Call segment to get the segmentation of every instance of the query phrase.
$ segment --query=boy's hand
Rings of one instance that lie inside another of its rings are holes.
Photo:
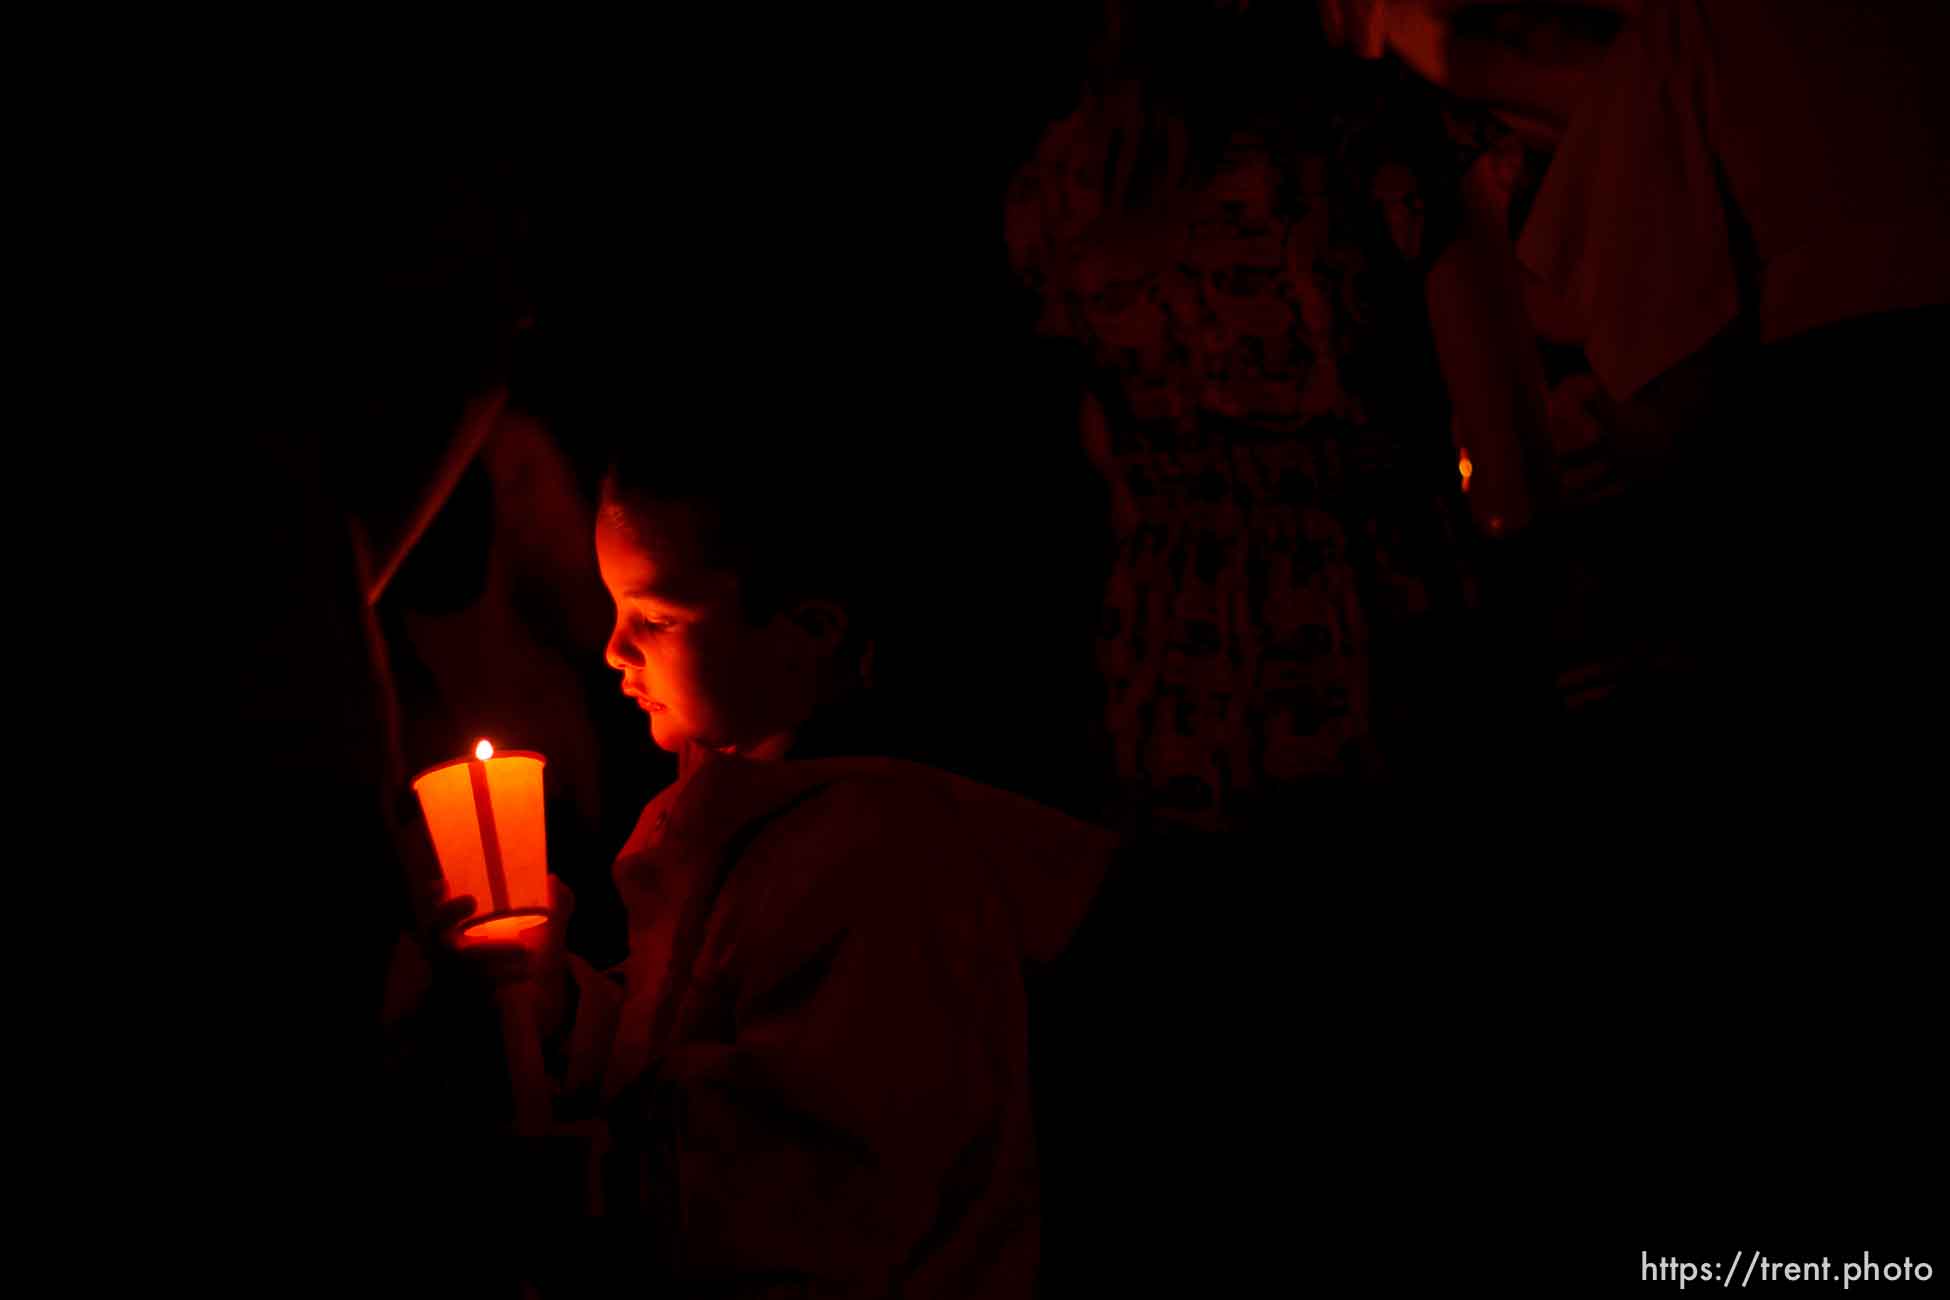
[[[526,980],[536,981],[542,1030],[546,1035],[558,1028],[567,1002],[566,928],[574,909],[574,894],[557,876],[549,875],[549,920],[511,937],[495,939],[470,938],[458,929],[478,910],[472,895],[449,896],[444,881],[431,886],[422,906],[419,940],[435,965],[488,992]]]

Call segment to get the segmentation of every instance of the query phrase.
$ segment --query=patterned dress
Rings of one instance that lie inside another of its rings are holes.
[[[1099,649],[1120,781],[1135,819],[1218,830],[1249,824],[1257,807],[1315,779],[1372,776],[1386,769],[1385,717],[1412,694],[1377,669],[1417,642],[1417,622],[1466,602],[1456,539],[1464,513],[1422,287],[1429,261],[1454,231],[1449,194],[1481,142],[1443,113],[1429,92],[1393,69],[1364,69],[1330,111],[1297,110],[1235,129],[1207,179],[1146,212],[1112,201],[1122,117],[1112,101],[1091,100],[1049,130],[1010,188],[1005,230],[1015,268],[1041,300],[1041,330],[1079,343],[1091,377],[1084,440],[1111,483],[1119,546],[1103,609]]]

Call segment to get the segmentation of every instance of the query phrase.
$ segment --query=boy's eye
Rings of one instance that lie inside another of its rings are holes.
[[[667,630],[674,625],[669,619],[638,614],[635,621],[641,630],[655,633]]]

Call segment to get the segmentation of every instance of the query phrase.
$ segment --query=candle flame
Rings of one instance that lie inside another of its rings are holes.
[[[494,752],[493,746],[486,739],[482,739],[476,747],[474,752],[477,759],[485,761],[491,758]]]
[[[1469,490],[1474,467],[1469,457],[1467,449],[1463,447],[1458,463],[1458,470],[1460,475],[1462,489],[1466,494]]]

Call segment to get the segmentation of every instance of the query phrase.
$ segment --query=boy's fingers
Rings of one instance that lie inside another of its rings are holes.
[[[436,932],[442,934],[465,921],[474,914],[476,907],[475,899],[468,895],[461,895],[438,904],[433,914],[433,926]]]
[[[528,963],[532,958],[530,950],[520,944],[495,942],[496,943],[476,942],[461,942],[455,950],[472,963],[485,966],[520,965]]]
[[[497,982],[523,979],[534,975],[535,963],[532,952],[519,944],[477,942],[460,944],[456,951],[467,964],[484,977]]]

